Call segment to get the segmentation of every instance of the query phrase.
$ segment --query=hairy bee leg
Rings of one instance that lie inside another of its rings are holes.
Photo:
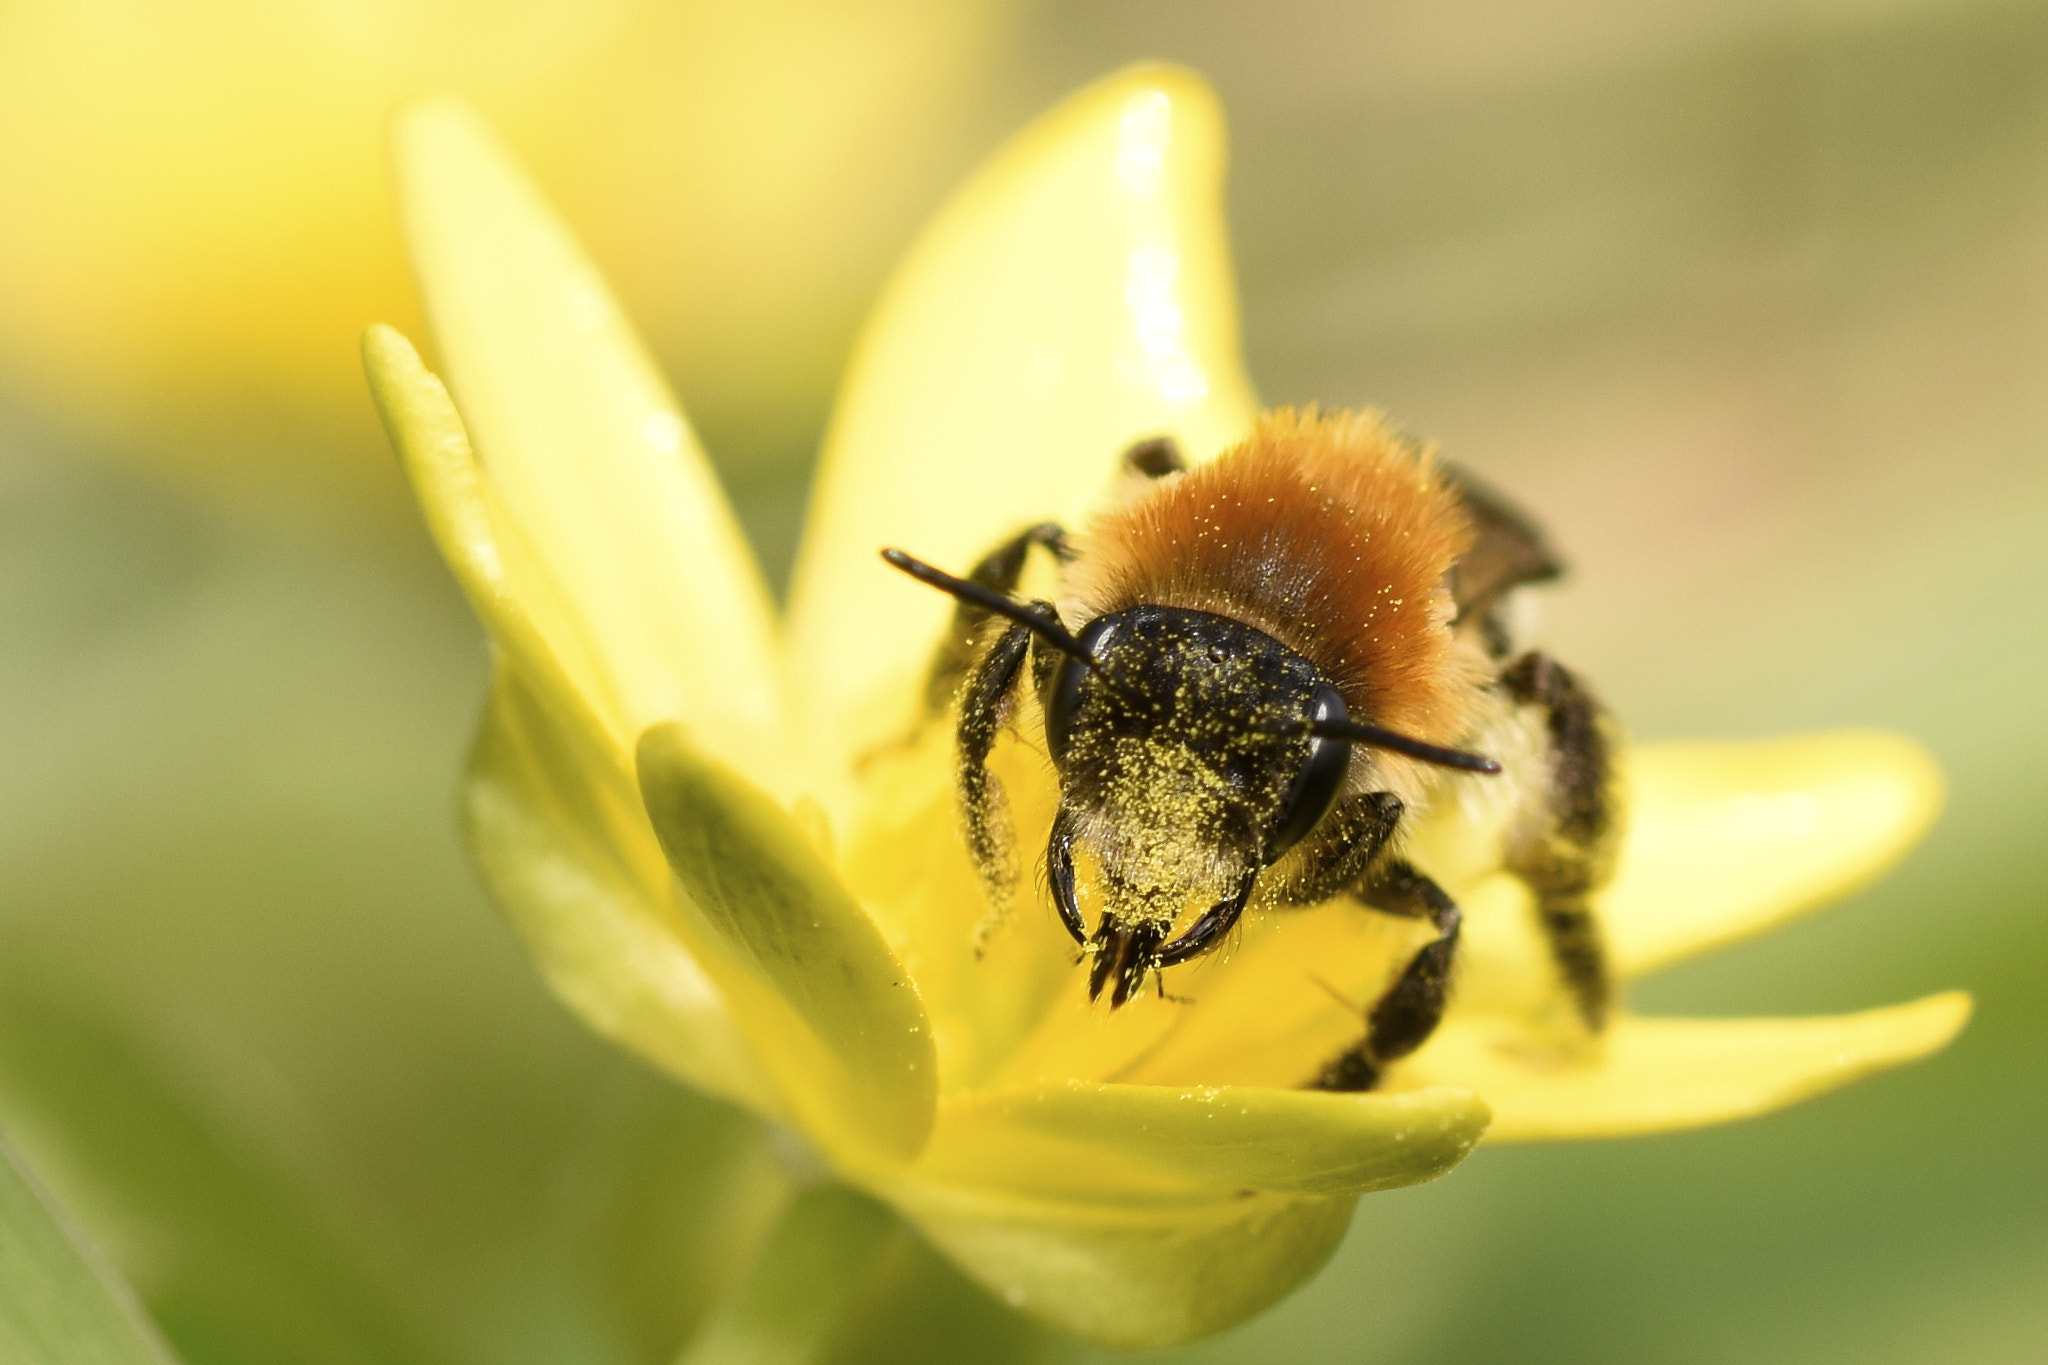
[[[992,910],[998,916],[1007,902],[1012,881],[1012,844],[1007,807],[999,785],[986,764],[1002,726],[1031,641],[1028,628],[1016,624],[1002,632],[974,670],[962,698],[956,736],[956,776],[966,845],[989,894]]]
[[[1324,835],[1303,846],[1301,864],[1281,890],[1284,903],[1293,906],[1315,906],[1362,884],[1368,871],[1387,844],[1404,813],[1403,803],[1392,792],[1365,792],[1343,798],[1323,820]]]
[[[1367,1032],[1361,1042],[1330,1061],[1311,1083],[1311,1088],[1339,1091],[1363,1091],[1376,1087],[1386,1065],[1412,1053],[1435,1031],[1443,1015],[1462,922],[1461,912],[1451,898],[1432,880],[1404,861],[1392,860],[1377,866],[1359,894],[1377,909],[1399,916],[1430,919],[1439,936],[1421,948],[1367,1016]]]
[[[1591,897],[1611,873],[1617,829],[1609,727],[1601,705],[1569,671],[1546,655],[1533,652],[1522,656],[1501,675],[1514,698],[1545,710],[1550,767],[1543,808],[1508,851],[1507,866],[1534,891],[1540,923],[1564,983],[1583,1022],[1594,1032],[1603,1028],[1612,1002],[1612,982],[1600,926],[1591,908]]]
[[[934,656],[926,678],[925,707],[927,715],[938,715],[949,707],[973,668],[975,655],[991,613],[966,601],[957,602],[952,621]],[[966,577],[975,584],[1006,593],[1013,592],[1021,580],[1031,549],[1038,546],[1051,552],[1062,563],[1072,560],[1074,552],[1061,525],[1048,522],[1032,526],[1000,544],[976,563]]]

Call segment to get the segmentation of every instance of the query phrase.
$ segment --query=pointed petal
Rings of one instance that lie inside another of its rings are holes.
[[[941,1250],[1004,1303],[1063,1332],[1111,1347],[1135,1349],[1181,1344],[1231,1327],[1278,1301],[1321,1267],[1348,1229],[1353,1202],[1350,1197],[1306,1198],[1270,1195],[1147,1209],[1062,1203],[913,1183],[886,1195]]]
[[[1627,773],[1631,825],[1614,880],[1599,904],[1619,972],[1631,976],[1768,929],[1860,887],[1888,868],[1923,835],[1939,809],[1944,789],[1940,772],[1924,749],[1903,737],[1875,732],[1843,732],[1746,743],[1648,745],[1631,753]]]
[[[919,1163],[919,1175],[942,1184],[1000,1189],[1051,1199],[1112,1203],[1239,1194],[1250,1190],[1310,1195],[1351,1194],[1424,1182],[1446,1173],[1475,1146],[1489,1119],[1487,1107],[1468,1091],[1446,1089],[1362,1095],[1252,1087],[1162,1087],[1073,1081],[964,1097],[946,1103],[934,1140]]]
[[[495,644],[532,676],[554,676],[592,712],[605,715],[612,699],[608,683],[578,621],[477,468],[465,427],[441,381],[425,369],[409,340],[389,327],[373,326],[365,331],[361,345],[370,389],[436,545]]]
[[[720,489],[679,409],[590,262],[479,118],[454,101],[433,101],[405,109],[394,127],[397,168],[406,237],[444,367],[493,490],[581,620],[613,695],[606,725],[627,741],[655,721],[680,718],[706,751],[779,779],[778,695],[770,601]]]
[[[917,990],[866,915],[779,807],[720,765],[693,750],[677,726],[653,727],[637,750],[642,795],[668,861],[726,951],[715,973],[797,1119],[836,1159],[852,1165],[911,1157],[922,1147],[932,1125],[936,1095],[936,1065],[930,1032]]]
[[[828,438],[792,595],[791,666],[810,700],[821,759],[843,765],[900,729],[916,694],[914,680],[950,608],[941,595],[905,581],[877,559],[878,548],[894,544],[960,572],[1006,535],[1047,518],[1075,524],[1111,483],[1122,448],[1141,436],[1174,433],[1194,458],[1212,453],[1247,432],[1256,407],[1242,372],[1220,194],[1222,122],[1211,92],[1191,73],[1157,66],[1131,68],[1076,95],[1015,138],[943,209],[891,281],[859,347]]]
[[[594,1030],[700,1088],[772,1114],[779,1108],[719,994],[693,956],[669,871],[639,806],[626,755],[598,720],[590,697],[604,686],[576,623],[477,470],[461,420],[439,381],[424,369],[409,342],[390,328],[372,327],[362,343],[370,385],[433,537],[499,650],[499,666],[464,788],[465,831],[481,873],[554,991]]]
[[[732,938],[678,891],[623,754],[587,701],[588,691],[553,654],[551,634],[576,644],[575,620],[555,607],[557,595],[473,464],[462,425],[441,387],[397,333],[375,328],[364,342],[373,385],[437,539],[504,654],[497,684],[474,757],[465,799],[470,838],[487,881],[555,989],[591,1026],[695,1084],[773,1115],[822,1109],[829,1121],[847,1120],[828,1099],[785,1104],[761,1072],[767,1065],[777,1082],[809,1096],[816,1048],[764,1056],[790,1040],[789,1007],[757,973],[731,959]],[[915,1150],[931,1112],[932,1075],[920,1006],[908,985],[882,997],[890,1025],[911,1024],[869,1050],[907,1051],[916,1059],[909,1082],[878,1086],[869,1108],[885,1111],[908,1092],[909,1116],[883,1114],[884,1148]],[[789,833],[788,819],[772,809],[749,811],[755,821]],[[857,907],[836,894],[859,924],[848,933],[875,937]],[[528,610],[553,611],[557,631],[540,630]],[[831,879],[804,850],[806,872]],[[867,962],[867,978],[900,975]]]
[[[546,701],[515,667],[500,664],[462,793],[467,839],[487,886],[557,995],[591,1028],[698,1088],[774,1116],[783,1111],[718,988],[698,962],[666,862],[639,807],[638,795],[592,719],[560,701]]]
[[[1954,991],[1891,1007],[1847,1015],[1780,1019],[1685,1020],[1624,1017],[1613,1022],[1596,1051],[1584,1056],[1541,1051],[1529,1045],[1527,1031],[1511,1021],[1485,1018],[1452,1020],[1393,1078],[1397,1086],[1463,1084],[1484,1096],[1496,1115],[1489,1137],[1497,1141],[1626,1136],[1698,1127],[1766,1113],[1930,1053],[1954,1038],[1971,1012],[1969,996]]]

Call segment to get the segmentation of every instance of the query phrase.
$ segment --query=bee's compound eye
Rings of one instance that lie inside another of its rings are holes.
[[[1281,806],[1278,823],[1264,854],[1267,862],[1273,862],[1311,832],[1336,803],[1349,770],[1350,742],[1340,737],[1313,736],[1306,761],[1294,779]],[[1345,702],[1335,689],[1325,685],[1314,696],[1310,714],[1314,721],[1343,721],[1349,719]]]
[[[1041,698],[1048,751],[1055,765],[1063,768],[1074,719],[1080,705],[1083,682],[1091,670],[1081,659],[1063,654],[1052,673]],[[1089,623],[1078,635],[1077,642],[1091,659],[1101,661],[1101,649],[1118,624],[1113,616],[1103,616]]]

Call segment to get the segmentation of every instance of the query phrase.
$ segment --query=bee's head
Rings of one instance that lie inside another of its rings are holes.
[[[1077,637],[1080,654],[1063,654],[1044,676],[1041,693],[1048,750],[1060,774],[1062,800],[1111,881],[1129,881],[1162,912],[1170,902],[1228,888],[1246,865],[1269,866],[1313,828],[1336,802],[1350,768],[1350,742],[1343,737],[1313,733],[1308,723],[1347,720],[1343,699],[1315,664],[1249,624],[1206,612],[1144,604],[1093,620]]]
[[[1304,721],[1345,719],[1342,697],[1312,662],[1241,620],[1203,612],[1150,604],[1095,618],[1077,635],[1078,652],[1063,654],[1040,677],[1047,748],[1060,777],[1062,832],[1090,856],[1104,913],[1087,946],[1095,953],[1092,994],[1112,983],[1112,1004],[1120,1004],[1161,961],[1177,920],[1223,905],[1233,921],[1257,874],[1305,837],[1336,803],[1352,763],[1348,739],[1311,733]]]

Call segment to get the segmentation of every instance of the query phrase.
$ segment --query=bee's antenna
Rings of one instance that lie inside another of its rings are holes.
[[[916,579],[945,593],[1024,626],[1052,646],[1092,670],[1100,669],[1097,662],[1069,631],[1053,616],[1016,601],[1008,595],[947,573],[898,549],[885,547],[879,552],[886,562]]]
[[[1378,727],[1346,719],[1332,719],[1308,720],[1303,727],[1311,734],[1324,737],[1341,738],[1370,747],[1388,750],[1431,764],[1482,774],[1497,774],[1503,770],[1496,760],[1483,756],[1434,745]]]

